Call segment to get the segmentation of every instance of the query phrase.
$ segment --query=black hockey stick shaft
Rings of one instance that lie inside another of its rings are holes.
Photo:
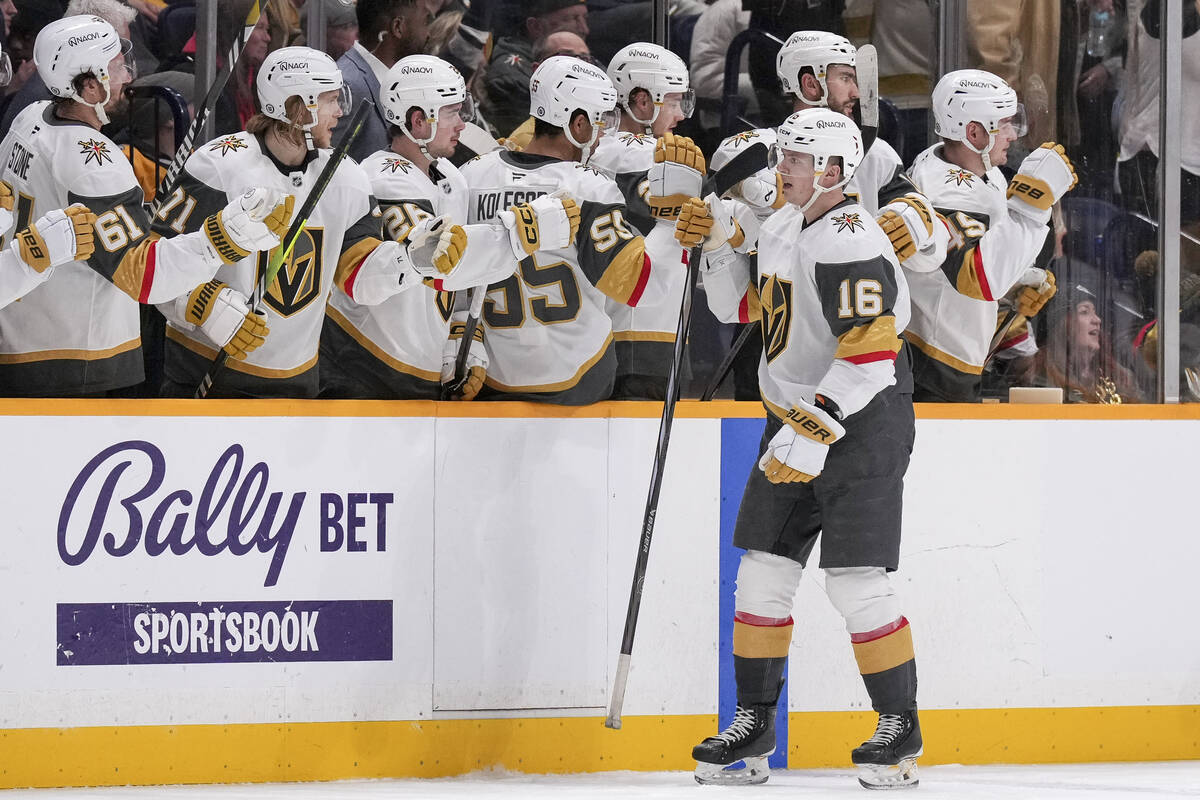
[[[1014,322],[1017,315],[1016,311],[1010,308],[1006,310],[997,327],[997,329],[989,346],[989,349],[984,361],[985,366],[989,363],[1004,340],[1006,334]]]
[[[442,388],[441,399],[446,400],[453,399],[453,395],[465,385],[468,377],[467,361],[471,344],[480,321],[483,305],[487,291],[487,286],[476,286],[471,291],[471,304],[463,335],[456,354],[453,380]]]
[[[682,368],[687,336],[690,326],[693,295],[702,249],[698,246],[691,249],[677,328],[674,350],[674,359],[668,379],[648,495],[646,503],[619,658],[609,710],[605,723],[608,728],[619,729],[633,646],[655,523]]]
[[[373,108],[373,103],[366,99],[351,119],[349,132],[331,155],[299,209],[294,214],[289,228],[273,252],[267,268],[256,285],[251,300],[251,311],[259,313],[266,290],[291,252],[308,219],[343,159],[359,134],[368,111]],[[194,394],[198,398],[205,398],[212,388],[214,380],[224,368],[229,356],[225,349],[221,349]]]
[[[704,401],[711,401],[728,374],[737,358],[760,325],[756,322],[748,322],[743,328],[735,339],[729,351],[715,370],[700,399]]]
[[[235,38],[224,63],[214,77],[214,80],[196,113],[169,165],[154,202],[150,218],[155,219],[161,209],[175,191],[178,178],[183,166],[193,149],[193,142],[220,98],[244,47],[254,29],[257,25],[261,14],[259,0],[253,0],[241,35]]]

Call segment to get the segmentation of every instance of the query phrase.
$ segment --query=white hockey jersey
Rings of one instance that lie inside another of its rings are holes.
[[[1006,198],[1007,181],[996,166],[982,177],[942,159],[942,144],[935,145],[921,153],[914,163],[911,177],[945,221],[951,235],[947,255],[940,269],[920,273],[906,270],[912,296],[912,321],[904,335],[919,353],[913,353],[918,398],[964,401],[977,400],[983,368],[997,322],[997,303],[1035,263],[1049,228],[1020,214],[1009,214]]]
[[[652,265],[671,265],[667,268],[653,270],[641,302],[635,307],[612,301],[606,306],[613,323],[613,336],[617,343],[618,373],[657,377],[665,381],[672,365],[681,299],[688,274],[686,268],[671,268],[686,263],[687,254],[674,237],[674,223],[652,217],[647,202],[649,187],[647,173],[653,165],[657,139],[652,135],[624,132],[601,137],[588,163],[615,180],[623,195],[628,215],[627,220],[645,236],[647,254]]]
[[[469,189],[460,172],[447,159],[437,159],[429,175],[406,159],[387,149],[373,154],[361,163],[381,212],[385,236],[401,242],[421,219],[447,214],[453,223],[462,225],[467,235],[467,247],[456,269],[443,281],[409,288],[374,306],[356,304],[343,289],[334,287],[327,312],[331,321],[391,370],[435,384],[439,382],[443,349],[448,337],[454,298],[451,289],[485,285],[510,277],[518,266],[505,228],[497,224],[468,224]]]
[[[588,403],[608,397],[616,373],[610,350],[613,341],[612,323],[604,307],[609,299],[636,307],[652,276],[643,238],[626,225],[624,200],[615,182],[594,168],[546,156],[502,150],[481,155],[463,166],[462,173],[471,189],[470,222],[487,222],[509,206],[561,189],[574,198],[581,210],[581,224],[574,244],[561,250],[539,251],[521,261],[516,274],[489,287],[482,318],[490,361],[485,385],[502,394],[550,398],[569,403]]]
[[[151,231],[142,191],[130,164],[113,141],[84,123],[57,118],[49,101],[31,104],[19,113],[0,146],[1,178],[10,184],[16,198],[16,230],[23,228],[46,212],[80,202],[97,214],[95,252],[88,262],[66,263],[23,285],[9,286],[7,301],[25,295],[0,311],[0,395],[72,395],[100,392],[139,383],[143,378],[138,302],[165,301],[209,279],[217,267],[202,255],[201,235],[160,240]]]
[[[756,277],[751,258],[735,254],[727,246],[711,260],[704,279],[710,302],[719,319],[726,322],[762,320],[764,349],[759,369],[760,387],[765,405],[781,419],[798,398],[812,403],[817,392],[835,402],[846,417],[864,408],[879,391],[897,383],[896,358],[902,346],[899,336],[909,322],[910,308],[907,284],[886,235],[862,206],[849,199],[809,224],[797,206],[787,205],[767,219],[759,233]]]
[[[382,239],[381,214],[370,193],[370,182],[357,163],[343,159],[310,216],[293,250],[264,294],[263,308],[270,331],[264,343],[244,360],[229,360],[219,386],[237,391],[264,395],[263,381],[292,381],[294,385],[280,391],[294,395],[315,396],[319,340],[329,293],[335,282],[343,283]],[[155,231],[191,231],[204,217],[251,187],[270,187],[294,195],[298,210],[332,152],[324,148],[293,172],[270,157],[258,136],[242,132],[218,138],[199,147],[184,165],[178,191],[164,205],[155,221]],[[183,385],[197,383],[218,350],[199,328],[179,317],[172,303],[160,307],[168,321],[167,338],[191,355],[168,347],[165,369],[168,379]],[[270,253],[259,253],[218,270],[216,277],[249,298],[269,264]],[[239,375],[254,379],[240,382]]]

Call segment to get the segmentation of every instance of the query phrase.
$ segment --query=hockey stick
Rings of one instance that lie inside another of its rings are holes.
[[[701,255],[701,246],[691,248],[676,334],[672,367],[669,374],[642,528],[613,690],[605,726],[612,729],[621,729],[621,715],[629,672],[631,655],[648,563],[649,555],[677,396],[687,335],[690,327],[693,294]]]
[[[878,135],[879,117],[878,61],[875,45],[867,44],[859,47],[856,56],[856,77],[861,95],[856,109],[859,117],[856,121],[861,129],[864,153],[869,150]]]
[[[463,336],[456,355],[454,376],[451,382],[442,386],[441,397],[442,401],[453,399],[453,395],[466,384],[468,377],[467,361],[470,347],[480,320],[483,305],[487,292],[487,286],[476,286],[471,291],[471,301],[468,318],[465,324]]]
[[[260,16],[260,7],[259,0],[253,0],[245,22],[242,34],[234,40],[224,63],[215,76],[214,80],[196,113],[181,142],[167,170],[151,210],[151,218],[155,219],[176,188],[175,184],[183,165],[191,154],[194,140],[218,101],[245,45],[258,23]]]
[[[275,279],[284,262],[288,258],[316,205],[350,147],[357,138],[368,112],[374,105],[371,101],[365,100],[351,119],[349,132],[331,155],[299,209],[294,215],[289,228],[272,254],[266,270],[254,290],[250,305],[252,312],[260,314],[263,297],[267,288]],[[217,356],[195,392],[195,398],[205,398],[211,390],[214,380],[224,368],[229,356],[225,349],[219,349]]]
[[[760,324],[756,322],[746,323],[734,341],[729,351],[715,370],[701,397],[701,401],[711,401],[728,374],[736,359]]]

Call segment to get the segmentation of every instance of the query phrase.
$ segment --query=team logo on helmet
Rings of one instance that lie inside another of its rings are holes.
[[[246,142],[236,135],[229,135],[218,140],[210,145],[210,151],[220,151],[220,156],[225,156],[230,152],[234,152],[249,147]]]
[[[396,157],[385,158],[380,172],[385,172],[389,171],[393,174],[398,170],[406,174],[408,174],[413,165],[405,159]]]
[[[968,187],[972,186],[975,176],[973,173],[961,168],[950,168],[947,172],[945,183],[953,183],[957,186],[967,185]]]
[[[80,154],[85,155],[85,165],[90,163],[94,160],[98,165],[102,165],[106,162],[112,162],[112,156],[105,142],[93,139],[77,141],[77,143],[81,148]]]
[[[841,233],[847,230],[853,233],[866,227],[858,212],[846,212],[839,216],[831,218],[831,222],[837,227],[837,232]]]

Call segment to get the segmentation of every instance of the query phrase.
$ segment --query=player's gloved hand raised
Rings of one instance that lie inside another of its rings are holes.
[[[281,237],[288,227],[293,211],[295,198],[271,188],[254,188],[247,191],[227,204],[225,208],[205,219],[203,229],[209,242],[219,259],[225,263],[234,263],[254,252],[268,250],[278,245]]]
[[[14,205],[14,196],[11,187],[5,182],[0,179],[0,235],[6,234],[12,226],[14,221],[13,211]]]
[[[28,227],[15,233],[13,244],[20,259],[32,269],[40,273],[49,268],[73,261],[86,261],[94,253],[94,227],[97,217],[88,208],[80,204],[75,204],[63,209],[56,209],[46,213]]]
[[[475,399],[484,383],[488,361],[488,357],[484,343],[482,324],[476,327],[468,352],[466,363],[466,372],[461,381],[457,381],[455,372],[458,352],[466,329],[466,324],[464,320],[457,319],[451,322],[449,337],[444,345],[441,375],[441,383],[450,390],[451,399],[469,401]]]
[[[799,400],[788,412],[783,425],[771,440],[759,461],[759,468],[763,470],[768,480],[774,483],[810,482],[822,472],[830,445],[846,434],[843,426],[828,413],[815,405]]]
[[[222,281],[214,279],[196,288],[188,296],[176,299],[176,309],[186,321],[200,328],[207,337],[225,351],[233,359],[244,360],[248,354],[260,346],[269,332],[264,316],[251,311],[247,298],[239,292],[229,287]]]
[[[658,219],[675,220],[679,217],[683,206],[689,198],[698,197],[702,191],[706,165],[705,157],[700,149],[690,138],[667,132],[657,141],[654,153],[654,164],[647,173],[649,188],[647,202],[652,215]]]
[[[1049,221],[1053,204],[1059,200],[1079,183],[1076,172],[1063,147],[1053,142],[1046,142],[1024,159],[1017,173],[1010,182],[1007,194],[1009,210],[1045,224]]]
[[[1036,315],[1056,293],[1056,279],[1052,272],[1038,268],[1030,268],[1023,277],[1021,282],[1022,287],[1018,293],[1016,299],[1018,314],[1030,318]]]
[[[689,198],[681,211],[676,223],[675,238],[685,247],[694,247],[702,243],[705,252],[714,250],[727,243],[736,248],[742,244],[745,238],[742,229],[724,203],[715,193],[710,193],[703,202],[698,198]]]
[[[449,216],[442,215],[437,217],[425,218],[412,228],[407,237],[407,251],[412,260],[412,266],[421,277],[438,279],[451,274],[458,265],[467,248],[467,234],[461,226],[449,223]]]
[[[499,213],[499,219],[508,231],[510,242],[515,258],[521,260],[539,250],[564,249],[574,242],[580,223],[581,216],[578,205],[573,198],[563,192],[556,192],[510,208]]]
[[[888,236],[897,257],[902,263],[927,246],[932,240],[936,215],[932,207],[924,196],[915,192],[898,197],[887,205],[875,219]]]

